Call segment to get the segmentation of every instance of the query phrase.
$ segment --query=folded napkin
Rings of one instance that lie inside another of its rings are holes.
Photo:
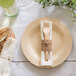
[[[9,37],[5,43],[4,44],[0,57],[0,76],[10,76],[10,68],[11,60],[16,49],[16,39]]]

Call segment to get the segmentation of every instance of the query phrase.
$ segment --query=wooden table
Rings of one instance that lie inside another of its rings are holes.
[[[18,15],[18,16],[14,22],[13,27],[12,27],[15,33],[17,40],[17,49],[12,60],[11,73],[11,75],[9,76],[76,76],[76,23],[71,21],[73,20],[73,19],[71,15],[72,15],[72,14],[69,8],[57,7],[52,6],[50,7],[42,8],[42,5],[41,5],[37,3],[34,2],[26,6],[24,5],[20,7],[20,11]],[[21,40],[22,34],[24,30],[29,23],[36,19],[40,18],[43,17],[50,17],[58,19],[65,23],[66,25],[69,29],[72,35],[73,43],[73,48],[71,53],[67,60],[62,64],[54,68],[50,69],[42,69],[35,66],[30,63],[25,57],[22,51],[20,43],[21,43]]]

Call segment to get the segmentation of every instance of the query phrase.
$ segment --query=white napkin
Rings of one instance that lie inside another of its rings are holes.
[[[16,49],[16,39],[9,37],[5,43],[4,44],[0,57],[0,76],[10,76],[10,68],[11,60]]]

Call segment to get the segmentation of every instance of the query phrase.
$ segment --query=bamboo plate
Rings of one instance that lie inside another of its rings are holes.
[[[41,51],[41,40],[40,33],[41,35],[40,30],[40,21],[43,20],[49,20],[47,21],[51,20],[53,23],[53,25],[52,36],[53,34],[52,39],[52,46],[53,60],[53,65],[51,67],[47,67],[48,68],[54,67],[59,65],[63,62],[65,61],[63,60],[67,60],[66,59],[69,55],[71,51],[72,47],[72,37],[67,27],[61,22],[57,20],[50,18],[41,18],[39,19],[34,21],[30,24],[29,25],[25,30],[23,34],[21,44],[23,52],[27,59],[33,64],[39,67],[40,67],[40,63]],[[43,68],[47,68],[45,67],[43,67]]]

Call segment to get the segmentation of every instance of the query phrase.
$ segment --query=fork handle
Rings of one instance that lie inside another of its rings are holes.
[[[48,61],[49,57],[49,52],[47,51],[45,51],[45,61]]]

